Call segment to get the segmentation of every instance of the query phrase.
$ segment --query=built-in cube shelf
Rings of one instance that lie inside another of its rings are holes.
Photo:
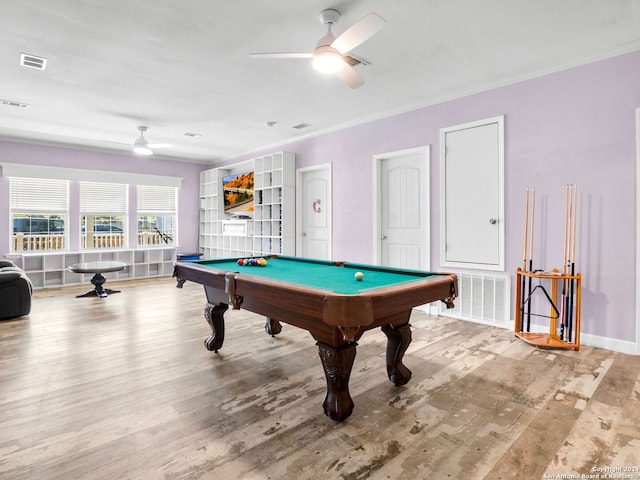
[[[14,254],[5,256],[24,270],[35,288],[57,287],[78,284],[84,284],[89,282],[93,274],[82,274],[72,272],[67,268],[75,263],[101,261],[120,261],[127,265],[122,271],[105,273],[104,276],[109,280],[118,280],[159,276],[172,275],[174,263],[177,255],[175,246],[156,248],[129,250],[115,250],[76,252],[47,252]]]
[[[280,152],[262,156],[235,165],[203,171],[200,175],[200,222],[199,241],[200,251],[205,259],[209,259],[274,254],[295,255],[295,154],[286,152]],[[251,219],[233,220],[224,211],[224,202],[222,192],[222,178],[228,175],[253,170],[254,174],[254,210]]]

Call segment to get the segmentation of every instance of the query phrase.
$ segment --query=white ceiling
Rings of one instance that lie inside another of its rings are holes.
[[[197,162],[216,162],[312,135],[627,52],[640,50],[640,0],[166,0],[0,0],[0,99],[26,103],[29,109],[0,104],[0,139],[112,151],[130,152],[139,125],[148,125],[147,140],[173,144],[174,148],[161,151],[162,157]],[[309,60],[250,59],[252,52],[310,52],[327,30],[318,20],[321,10],[334,7],[343,15],[333,30],[336,35],[373,10],[387,21],[385,28],[352,52],[372,63],[356,67],[365,82],[361,88],[351,90],[335,77],[313,72]],[[48,60],[45,72],[18,65],[21,52],[44,57]],[[312,125],[302,130],[291,128],[301,122]],[[200,139],[184,136],[186,132],[201,133]]]

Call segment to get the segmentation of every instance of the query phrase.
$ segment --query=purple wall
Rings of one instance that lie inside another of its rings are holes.
[[[202,168],[202,164],[166,161],[151,157],[141,157],[130,155],[119,155],[56,147],[42,146],[0,141],[0,162],[30,165],[38,165],[79,169],[134,173],[184,178],[179,192],[178,205],[179,224],[178,229],[179,251],[189,252],[198,251],[199,193],[199,172]],[[0,259],[10,251],[9,234],[10,230],[9,211],[9,179],[0,175]],[[71,206],[70,214],[79,214],[76,206]],[[73,244],[75,237],[74,232],[70,232],[70,240]],[[133,219],[133,225],[137,225]]]
[[[398,115],[234,159],[229,164],[278,150],[296,153],[297,168],[332,162],[333,168],[333,246],[334,258],[360,262],[371,262],[374,254],[373,235],[373,155],[431,144],[432,268],[439,269],[439,178],[439,128],[501,115],[505,116],[505,185],[506,271],[512,274],[522,263],[525,187],[536,187],[537,201],[535,268],[561,268],[564,218],[564,186],[575,182],[579,189],[577,266],[583,277],[582,333],[635,343],[636,238],[635,209],[635,109],[640,106],[640,51]],[[49,147],[0,142],[0,162],[4,162],[178,176],[185,178],[179,200],[179,235],[182,251],[196,250],[198,239],[198,172],[211,166]],[[8,180],[0,176],[0,256],[9,251]]]
[[[332,162],[333,168],[333,258],[369,263],[373,258],[373,156],[423,145],[431,145],[432,268],[439,269],[440,207],[439,128],[501,115],[505,115],[505,220],[506,268],[511,274],[522,265],[525,188],[535,187],[537,196],[535,268],[562,270],[564,231],[565,185],[575,183],[578,187],[578,223],[577,268],[583,276],[582,333],[635,343],[635,188],[635,109],[640,106],[640,51],[413,111],[271,149],[295,152],[297,168]],[[269,152],[257,152],[237,159],[231,163]]]

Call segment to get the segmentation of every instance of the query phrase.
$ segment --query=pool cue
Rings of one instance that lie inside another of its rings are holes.
[[[527,271],[527,248],[529,232],[528,233],[529,219],[529,188],[526,188],[525,201],[525,222],[524,237],[523,260],[523,266],[522,271],[525,272]],[[522,277],[522,284],[521,288],[522,292],[521,296],[520,315],[522,321],[523,320],[525,303],[526,299],[525,300],[526,281],[527,277],[523,274]],[[520,324],[520,332],[524,331],[523,327],[523,323],[521,320]]]
[[[567,275],[568,250],[569,220],[569,186],[566,184],[565,191],[565,230],[563,250],[563,276]],[[564,341],[565,331],[565,326],[567,313],[566,309],[567,303],[567,279],[563,277],[563,282],[561,298],[561,316],[560,335],[560,339]]]
[[[535,202],[536,198],[535,193],[535,188],[532,189],[533,195],[532,201],[531,220],[530,236],[529,265],[529,272],[533,272],[533,256],[534,234],[535,208]],[[531,310],[531,303],[530,299],[532,292],[532,279],[533,278],[529,277],[528,286],[528,298],[529,300],[527,304],[527,332],[531,331],[530,330]]]
[[[573,184],[572,195],[572,219],[573,223],[572,227],[573,231],[571,239],[572,243],[570,259],[570,274],[573,278],[575,274],[575,265],[577,218],[577,186]],[[572,340],[572,334],[574,318],[573,312],[574,302],[574,297],[575,281],[572,277],[570,280],[569,307],[568,340],[570,343]]]

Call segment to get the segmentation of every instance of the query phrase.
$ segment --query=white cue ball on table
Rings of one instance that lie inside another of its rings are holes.
[[[364,279],[364,274],[361,272],[356,272],[354,275],[355,279],[358,281],[362,281],[363,277]]]

